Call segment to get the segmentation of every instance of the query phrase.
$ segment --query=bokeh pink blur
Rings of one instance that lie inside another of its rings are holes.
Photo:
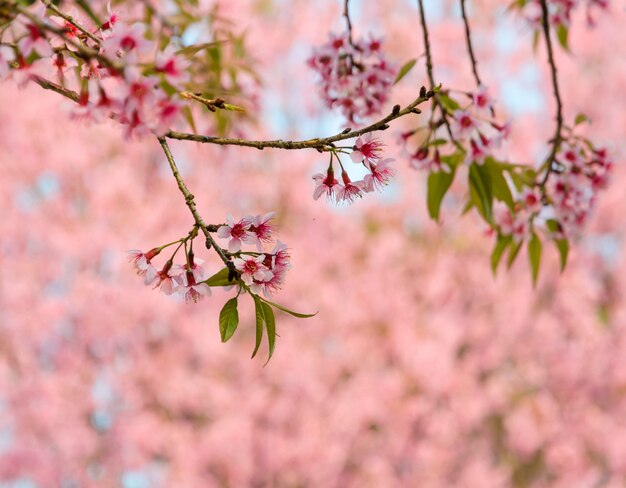
[[[290,244],[293,267],[277,300],[297,310],[320,312],[307,321],[279,315],[277,350],[265,368],[261,357],[249,360],[254,344],[254,314],[249,302],[242,306],[239,330],[227,344],[221,344],[217,319],[226,291],[197,304],[186,304],[145,287],[126,260],[126,249],[148,249],[184,236],[193,223],[155,138],[127,141],[114,122],[86,127],[68,119],[69,102],[34,85],[20,90],[7,81],[0,91],[0,487],[424,487],[626,487],[626,243],[624,146],[626,66],[621,48],[626,41],[626,12],[617,0],[591,30],[581,10],[572,21],[571,52],[557,51],[567,118],[583,111],[594,122],[584,131],[613,152],[616,172],[562,275],[554,248],[547,254],[536,289],[532,287],[526,256],[494,278],[488,260],[493,242],[476,216],[462,215],[465,187],[459,183],[444,200],[442,224],[429,221],[425,201],[425,178],[399,156],[397,180],[379,196],[338,208],[312,199],[312,175],[325,169],[328,160],[316,152],[228,148],[173,141],[171,146],[205,221],[221,223],[229,212],[238,216],[276,211],[280,239]],[[335,133],[345,126],[340,113],[327,111],[315,93],[315,75],[305,64],[312,48],[343,29],[340,0],[207,0],[245,32],[264,84],[257,92],[259,119],[244,129],[250,138],[303,138]],[[531,31],[498,0],[470,1],[476,50],[483,79],[497,97],[499,110],[514,121],[508,152],[513,160],[534,164],[546,156],[554,109],[543,49],[533,53]],[[355,34],[383,34],[388,57],[399,63],[424,54],[416,2],[406,0],[352,1]],[[436,79],[446,86],[467,90],[474,88],[457,1],[428,1]],[[415,68],[393,91],[388,105],[409,103],[426,80],[423,56]],[[395,135],[404,128],[402,119],[382,135],[388,157],[398,157]],[[207,253],[208,267],[217,272],[221,263]]]

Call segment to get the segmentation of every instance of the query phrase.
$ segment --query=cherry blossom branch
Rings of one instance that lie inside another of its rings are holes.
[[[479,86],[483,84],[482,83],[478,72],[477,65],[478,64],[474,53],[472,44],[470,27],[468,17],[466,11],[466,0],[460,0],[460,4],[463,21],[465,30],[466,44],[468,52],[472,67],[472,71],[477,85]]]
[[[231,269],[233,265],[229,258],[217,243],[211,235],[211,231],[208,225],[204,223],[202,218],[197,210],[193,194],[189,190],[180,174],[171,151],[165,137],[158,137],[159,142],[165,154],[171,169],[173,175],[177,182],[179,188],[185,199],[185,201],[196,223],[205,236],[207,243],[211,245],[228,268]],[[220,226],[214,226],[215,231]]]
[[[344,0],[344,5],[343,16],[345,17],[347,26],[348,34],[348,39],[351,46],[354,46],[352,34],[352,25],[351,20],[349,14],[349,0]]]
[[[541,0],[542,18],[542,26],[546,42],[548,61],[550,68],[553,91],[556,102],[556,123],[555,134],[552,141],[552,147],[551,152],[546,162],[546,172],[539,186],[545,187],[550,175],[553,171],[553,163],[562,138],[563,118],[563,107],[558,83],[557,68],[554,55],[550,32],[549,21],[549,14],[547,0]]]
[[[77,103],[79,102],[79,94],[71,90],[65,88],[58,84],[37,75],[32,75],[32,80],[44,89],[53,91]]]
[[[101,43],[100,39],[73,19],[73,17],[64,13],[60,10],[49,0],[40,0],[44,5],[58,16],[62,18],[85,35],[97,44]]]
[[[423,2],[423,0],[418,0],[418,5],[420,13],[420,21],[422,29],[424,46],[426,57],[426,65],[428,77],[431,86],[435,86],[433,70],[433,62],[428,29]],[[439,106],[443,121],[451,140],[458,148],[462,149],[461,145],[456,140],[452,132],[445,108],[440,103],[435,96],[433,99],[433,112]]]
[[[76,49],[78,54],[88,59],[96,59],[103,64],[102,65],[117,71],[122,71],[123,67],[98,51],[85,46],[82,44],[67,38],[65,29],[53,26],[43,21],[24,8],[17,6],[16,7],[15,11],[25,16],[36,26],[40,29],[50,32],[58,36],[68,44],[72,45]]]
[[[426,58],[426,65],[428,77],[430,82],[432,86],[435,86],[433,71],[433,66],[431,50],[428,29],[426,20],[425,16],[425,12],[422,0],[418,0],[418,5],[420,13],[420,20],[422,28],[424,46],[425,50]]]
[[[196,93],[185,91],[180,93],[181,98],[194,100],[205,105],[211,112],[215,112],[218,109],[242,112],[246,112],[244,108],[234,105],[226,103],[224,99],[221,98],[209,99],[202,97],[200,93]]]
[[[392,112],[382,119],[370,125],[355,131],[347,129],[335,135],[323,138],[296,141],[274,140],[253,140],[226,138],[171,131],[166,134],[166,138],[222,145],[231,145],[256,148],[260,150],[267,148],[274,148],[290,150],[312,148],[321,151],[331,151],[335,142],[353,138],[375,131],[385,130],[389,127],[388,123],[394,120],[412,113],[417,114],[422,112],[416,107],[434,97],[436,90],[427,91],[423,86],[419,97],[403,109],[398,105],[394,106]]]

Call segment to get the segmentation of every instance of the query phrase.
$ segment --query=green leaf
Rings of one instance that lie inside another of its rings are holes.
[[[559,253],[560,259],[561,272],[563,272],[566,266],[570,247],[568,239],[559,239],[553,236],[553,240],[557,249]],[[546,220],[546,226],[549,231],[553,233],[557,233],[561,228],[559,222],[553,219]]]
[[[435,221],[439,221],[440,207],[444,197],[453,182],[455,173],[455,168],[452,168],[449,173],[443,172],[434,172],[430,173],[427,182],[427,204],[430,217]]]
[[[506,168],[509,174],[514,185],[518,192],[521,192],[525,186],[533,187],[535,183],[537,178],[537,174],[535,170],[528,168],[522,168],[519,167],[515,168]]]
[[[261,344],[262,340],[265,318],[263,304],[257,295],[252,295],[255,305],[256,331],[255,347],[251,357],[254,358],[258,351]]]
[[[226,302],[220,313],[219,323],[221,338],[222,342],[227,342],[232,336],[237,328],[239,320],[237,305],[237,297],[234,297]]]
[[[400,68],[400,69],[393,84],[395,85],[396,84],[408,74],[415,65],[417,60],[418,59],[412,59],[408,61]]]
[[[232,111],[245,112],[245,110],[244,108],[239,106],[226,103],[223,105],[224,110]]]
[[[531,267],[533,286],[536,286],[540,266],[542,246],[541,242],[537,234],[533,232],[532,236],[528,243],[528,254]]]
[[[472,163],[470,167],[469,176],[469,180],[470,192],[477,208],[483,217],[487,222],[491,223],[492,217],[493,194],[491,181],[488,170],[483,166]]]
[[[448,141],[447,139],[439,138],[440,139],[436,139],[428,143],[427,146],[440,146],[445,144],[449,142]]]
[[[268,338],[269,351],[269,355],[266,364],[271,358],[273,354],[275,348],[276,332],[275,319],[274,314],[271,308],[268,304],[263,302],[262,304]]]
[[[558,42],[564,49],[569,51],[568,38],[568,32],[569,34],[568,28],[561,24],[559,25],[558,25],[556,30]]]
[[[449,112],[453,112],[461,108],[460,104],[453,99],[447,95],[442,93],[438,93],[437,98],[438,102]]]
[[[512,242],[512,235],[505,236],[499,235],[494,248],[491,255],[491,265],[492,271],[495,276],[499,263],[504,252],[507,248]]]
[[[581,113],[580,113],[576,116],[574,124],[576,126],[581,124],[585,122],[589,122],[590,120],[585,114]]]
[[[566,239],[555,239],[554,241],[556,246],[559,253],[560,259],[561,273],[565,270],[567,263],[569,252],[569,241]]]
[[[300,313],[290,310],[283,306],[266,299],[259,296],[258,298],[264,302],[276,308],[293,316],[300,318],[309,318],[315,316],[319,312],[315,312],[314,314],[308,314]]]
[[[511,246],[509,250],[509,252],[507,260],[507,269],[510,269],[514,262],[521,249],[523,242],[524,241],[520,241],[518,242],[514,242]]]
[[[214,48],[218,46],[225,41],[214,41],[216,42],[211,42],[187,46],[178,50],[175,54],[190,58],[192,57],[202,50],[210,48]]]
[[[503,202],[513,211],[514,204],[513,197],[508,184],[503,174],[504,167],[491,158],[486,158],[484,165],[488,171],[491,181],[494,197],[498,200]]]
[[[236,285],[237,281],[236,280],[228,281],[229,272],[229,268],[224,268],[203,282],[211,287],[228,286]]]

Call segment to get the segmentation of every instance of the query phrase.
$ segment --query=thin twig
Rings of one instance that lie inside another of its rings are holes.
[[[16,11],[28,18],[32,23],[40,29],[50,32],[58,36],[64,40],[66,44],[70,44],[77,49],[77,53],[84,57],[91,59],[97,59],[102,65],[119,72],[123,71],[123,66],[111,60],[101,53],[84,45],[66,37],[66,33],[65,29],[54,26],[42,21],[26,9],[16,5]]]
[[[38,85],[44,89],[53,91],[77,103],[78,103],[80,98],[79,94],[71,90],[65,88],[58,84],[34,74],[31,78],[31,80],[38,84]]]
[[[400,110],[400,105],[395,106],[391,113],[382,119],[364,128],[354,131],[342,131],[341,133],[327,137],[296,141],[274,140],[258,140],[234,139],[200,135],[171,131],[165,135],[171,139],[184,140],[221,145],[231,145],[258,148],[256,149],[273,148],[290,150],[310,148],[321,150],[331,150],[335,142],[353,138],[368,133],[380,130],[384,130],[388,128],[388,123],[396,119],[411,113],[421,113],[417,107],[419,105],[433,97],[436,94],[432,90],[425,93],[425,96],[419,97],[405,108]]]
[[[477,65],[477,61],[473,49],[471,37],[470,27],[468,17],[466,11],[465,4],[466,0],[460,0],[461,11],[465,28],[466,44],[472,67],[472,71],[477,85],[479,86],[483,84],[482,83],[478,72]]]
[[[61,11],[49,0],[41,0],[41,2],[57,16],[61,17],[65,20],[71,25],[88,37],[97,44],[101,44],[101,40],[92,33],[87,29],[82,26],[77,22],[70,16],[66,14]]]
[[[424,45],[426,57],[426,64],[427,72],[430,84],[434,87],[435,85],[433,70],[433,63],[428,29],[423,2],[423,0],[418,0],[418,5],[420,13],[420,21],[422,29]],[[446,109],[441,105],[436,97],[433,97],[433,113],[438,106],[440,109],[441,115],[451,141],[454,143],[457,148],[462,149],[462,147],[454,137],[450,124],[447,117]]]
[[[203,233],[208,241],[224,263],[230,268],[232,263],[211,235],[209,228],[205,223],[197,210],[193,194],[189,190],[180,174],[168,144],[164,137],[159,137],[158,140],[165,154],[171,169],[173,175],[177,182],[179,188],[185,199],[185,201],[196,223]]]
[[[352,33],[352,25],[349,13],[349,0],[344,0],[344,5],[343,16],[345,17],[348,31],[348,38],[350,45],[354,47]]]
[[[360,136],[366,133],[386,129],[390,121],[411,113],[420,113],[417,106],[434,96],[434,91],[425,91],[425,96],[417,99],[402,110],[393,110],[389,115],[377,122],[357,131],[345,131],[329,137],[299,141],[233,139],[170,131],[164,136],[171,139],[184,140],[221,145],[232,145],[246,147],[253,147],[258,149],[271,148],[285,149],[290,150],[311,148],[321,150],[330,150],[335,142]],[[79,94],[47,79],[34,75],[31,79],[42,88],[53,91],[75,102],[79,102]]]
[[[556,124],[555,133],[552,142],[552,148],[549,156],[546,162],[546,172],[540,184],[543,188],[546,184],[550,175],[553,171],[553,163],[560,145],[562,139],[563,117],[563,107],[558,82],[557,69],[551,39],[549,23],[549,12],[546,0],[541,0],[542,16],[542,25],[546,44],[549,66],[550,66],[553,91],[556,102]]]

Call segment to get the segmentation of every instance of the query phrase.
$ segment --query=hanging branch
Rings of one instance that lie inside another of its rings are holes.
[[[205,224],[196,207],[194,195],[190,192],[180,174],[168,144],[165,138],[159,136],[158,140],[165,154],[173,175],[189,209],[196,223],[205,236],[207,243],[211,245],[221,259],[230,269],[232,262],[210,234],[211,230],[207,224]]]
[[[390,114],[376,122],[356,131],[347,129],[337,134],[327,137],[296,141],[272,140],[254,140],[225,138],[172,131],[168,132],[165,136],[171,139],[186,140],[221,145],[231,145],[258,148],[256,149],[273,148],[291,150],[311,148],[321,151],[332,150],[333,143],[344,140],[353,138],[376,131],[385,130],[389,127],[388,123],[394,120],[412,113],[417,114],[422,112],[416,107],[435,96],[435,91],[422,88],[420,96],[402,110],[399,105],[394,106]]]
[[[466,44],[468,52],[472,67],[472,70],[477,86],[483,85],[479,75],[477,67],[477,61],[474,52],[471,38],[471,34],[469,22],[468,17],[466,11],[466,0],[460,0],[461,11],[465,29]]]
[[[349,0],[344,0],[344,5],[343,16],[345,17],[347,26],[348,34],[348,38],[350,45],[354,47],[352,33],[352,25],[351,20],[349,14]]]
[[[545,187],[550,175],[553,171],[553,163],[560,144],[562,139],[563,117],[563,107],[558,82],[557,69],[551,39],[549,23],[549,14],[547,0],[541,0],[542,18],[542,26],[547,48],[548,62],[550,67],[553,92],[556,102],[556,124],[555,133],[552,142],[552,148],[549,156],[545,163],[546,167],[546,172],[539,186]]]
[[[422,29],[426,58],[426,65],[428,77],[431,86],[436,86],[434,79],[432,55],[426,18],[424,9],[423,0],[418,0],[418,5],[420,13],[420,21]],[[433,97],[433,106],[432,108],[433,112],[439,107],[444,125],[445,125],[451,141],[454,143],[457,148],[462,149],[462,147],[454,137],[450,124],[447,117],[446,109],[441,105],[436,97]]]

